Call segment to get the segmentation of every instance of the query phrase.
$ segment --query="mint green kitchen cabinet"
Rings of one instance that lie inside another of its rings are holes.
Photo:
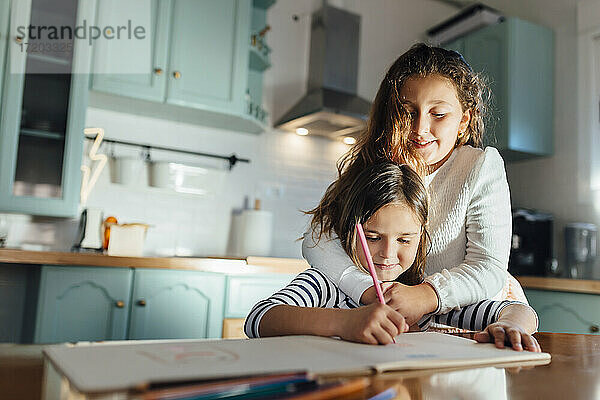
[[[290,274],[254,274],[246,276],[239,276],[233,275],[227,277],[227,292],[225,304],[225,318],[245,318],[253,306],[259,301],[267,298],[290,283],[296,275]]]
[[[544,332],[594,334],[598,334],[600,327],[600,295],[530,289],[525,289],[525,293],[530,304],[534,308],[538,314],[539,320],[539,331]]]
[[[266,11],[275,1],[227,0],[153,0],[148,11],[142,5],[147,1],[135,0],[125,3],[114,0],[98,2],[98,26],[107,25],[102,21],[140,21],[140,25],[149,18],[148,41],[123,42],[100,40],[94,44],[94,72],[91,85],[93,106],[121,111],[125,108],[135,114],[188,122],[221,128],[256,133],[263,132],[267,114],[262,105],[263,71],[270,66],[268,54],[270,50],[262,37],[252,41],[266,25]],[[117,73],[132,67],[135,73]],[[124,98],[133,98],[143,101],[129,102]]]
[[[8,41],[9,24],[10,10],[10,5],[9,0],[0,0],[0,98],[2,98],[2,91],[4,76],[5,61],[6,57],[6,52]]]
[[[553,130],[554,58],[554,34],[550,29],[516,18],[507,18],[504,22],[483,28],[445,45],[445,47],[461,52],[473,69],[485,78],[492,92],[491,117],[487,122],[484,143],[498,148],[506,160],[512,161],[553,154]]]
[[[11,14],[3,75],[4,80],[0,102],[2,106],[0,121],[0,211],[49,216],[74,216],[77,212],[81,180],[81,163],[83,147],[83,132],[87,102],[88,85],[91,50],[86,40],[74,40],[58,43],[18,36],[17,26],[28,26],[30,22],[38,26],[46,24],[73,26],[94,20],[95,1],[89,0],[72,0],[72,6],[61,8],[61,13],[52,14],[52,21],[47,20],[49,14],[45,11],[46,3],[41,0],[10,1]],[[39,50],[47,44],[57,45],[49,50]]]
[[[267,10],[276,2],[273,0],[253,0],[252,4],[250,32],[249,62],[247,92],[246,96],[247,114],[261,123],[265,123],[267,118],[267,112],[262,108],[263,85],[263,72],[271,66],[270,59],[271,48],[267,45],[265,38],[265,34],[267,27]]]
[[[160,102],[164,100],[166,92],[169,34],[171,14],[171,2],[167,0],[129,0],[125,2],[118,0],[103,0],[98,2],[97,13],[97,25],[101,27],[108,26],[126,26],[128,21],[132,21],[132,26],[141,26],[144,30],[144,39],[126,40],[115,39],[107,40],[98,40],[94,45],[94,58],[91,88],[96,91],[114,94],[146,100]]]
[[[34,343],[52,343],[88,340],[113,340],[126,339],[133,272],[127,268],[112,268],[43,266],[41,272],[34,338]]]
[[[31,311],[30,305],[35,307],[35,303],[36,295],[28,296],[28,288],[32,288],[29,293],[35,293],[35,281],[39,279],[39,269],[32,267],[23,267],[22,265],[0,264],[0,343],[31,341],[30,325],[24,315]]]
[[[218,2],[210,0],[173,0],[172,31],[169,66],[170,78],[168,82],[167,103],[241,114],[244,112],[247,82],[250,11],[250,2],[243,0],[222,0]]]
[[[0,334],[17,340],[21,336],[25,342],[46,343],[92,340],[220,338],[225,321],[236,322],[236,331],[242,332],[244,319],[252,307],[259,301],[268,297],[285,286],[294,278],[295,274],[265,274],[231,275],[201,271],[160,269],[66,266],[42,266],[27,273],[18,269],[7,274],[20,279],[12,279],[6,287],[18,309],[11,313],[6,307],[0,308],[0,313],[7,312],[6,316],[0,320],[18,321],[25,329],[0,330]]]
[[[136,269],[134,279],[131,314],[129,328],[129,339],[152,339],[217,338],[221,337],[225,286],[225,275],[206,272],[150,269]]]

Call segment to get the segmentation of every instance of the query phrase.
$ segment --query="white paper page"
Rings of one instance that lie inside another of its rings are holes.
[[[543,353],[517,352],[510,349],[498,350],[491,344],[477,344],[472,340],[436,333],[411,333],[398,336],[396,345],[378,346],[352,343],[334,339],[312,336],[293,336],[246,340],[152,341],[84,346],[51,346],[44,349],[46,355],[61,373],[65,375],[78,390],[85,393],[124,390],[144,383],[177,381],[195,379],[210,379],[292,371],[308,371],[319,374],[351,373],[380,366],[379,370],[398,369],[415,369],[464,365],[479,365],[494,362],[505,362],[523,360],[549,359],[550,355]]]

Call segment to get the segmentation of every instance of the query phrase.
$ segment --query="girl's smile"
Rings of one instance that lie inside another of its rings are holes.
[[[382,270],[392,270],[395,268],[402,268],[399,263],[393,264],[380,264],[374,263],[375,267]]]
[[[435,142],[435,140],[426,140],[412,139],[411,141],[414,145],[415,147],[419,149],[423,149]]]

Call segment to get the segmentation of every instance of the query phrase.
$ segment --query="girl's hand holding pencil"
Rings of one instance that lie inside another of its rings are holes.
[[[379,303],[366,308],[367,317],[366,323],[359,332],[360,342],[385,344],[390,343],[388,335],[391,336],[391,343],[395,343],[394,337],[400,333],[408,331],[409,327],[404,318],[400,313],[387,306],[383,294],[376,272],[364,232],[362,225],[357,222],[356,227],[357,235],[366,261],[368,265],[368,269],[373,281]]]
[[[339,310],[343,312],[340,332],[343,339],[350,341],[371,344],[387,344],[394,343],[394,337],[401,333],[408,332],[409,326],[401,314],[385,304],[374,303],[369,305],[347,310]]]

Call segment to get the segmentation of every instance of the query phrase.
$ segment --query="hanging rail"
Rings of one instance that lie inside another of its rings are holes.
[[[103,139],[103,143],[110,143],[138,147],[145,149],[147,152],[147,157],[149,157],[149,151],[152,149],[168,151],[199,156],[212,158],[221,159],[228,161],[229,165],[230,171],[237,162],[241,162],[250,163],[250,160],[245,158],[240,158],[235,154],[231,154],[230,156],[211,154],[209,153],[197,152],[172,148],[159,146],[143,144],[118,140],[108,139]],[[96,138],[89,137],[85,138],[89,140],[93,140]]]

